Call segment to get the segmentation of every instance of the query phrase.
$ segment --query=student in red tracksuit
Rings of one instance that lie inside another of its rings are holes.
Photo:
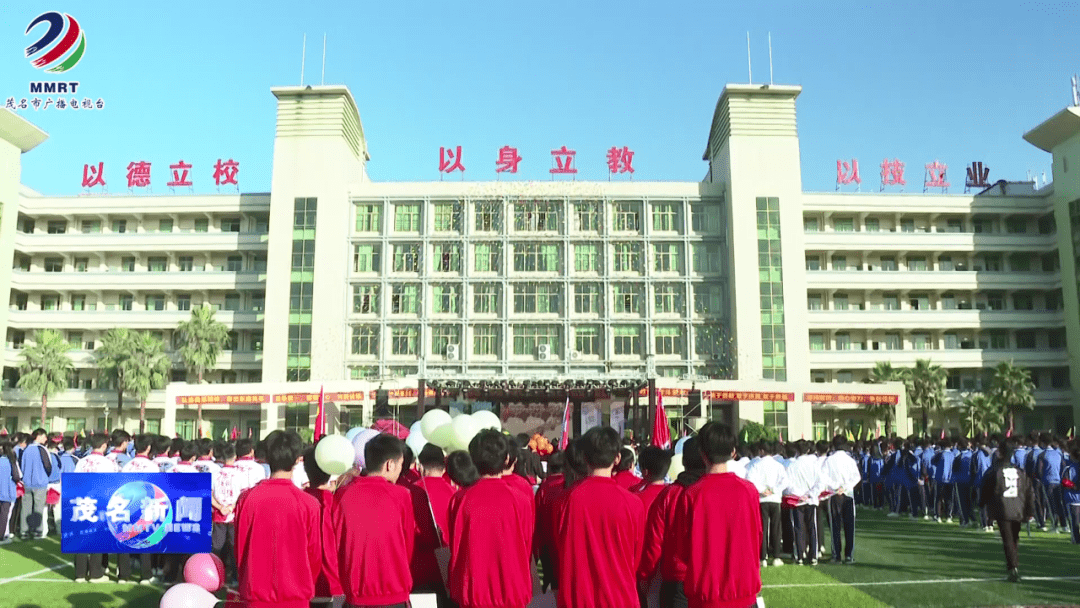
[[[636,577],[643,541],[644,508],[640,499],[618,485],[612,477],[612,470],[619,463],[620,437],[614,429],[596,427],[588,431],[581,439],[581,448],[590,474],[569,492],[559,513],[556,534],[560,540],[558,604],[563,608],[632,607],[639,604]]]
[[[476,435],[469,446],[469,453],[482,479],[452,497],[450,508],[450,530],[451,552],[449,581],[451,598],[463,608],[524,608],[532,599],[532,583],[530,569],[530,554],[535,521],[532,498],[509,488],[501,476],[510,460],[507,439],[500,431],[485,429]]]
[[[315,582],[316,599],[311,605],[328,606],[342,608],[344,601],[344,592],[338,576],[338,548],[332,518],[334,503],[334,493],[331,489],[330,475],[321,469],[315,457],[315,449],[313,445],[304,452],[303,465],[310,484],[302,492],[313,497],[319,503],[321,555],[321,571]]]
[[[634,451],[628,447],[621,447],[619,454],[619,459],[613,474],[613,478],[618,485],[628,490],[642,482],[642,478],[638,477],[633,471],[635,456]]]
[[[521,449],[516,439],[512,436],[507,438],[509,458],[509,463],[502,473],[503,480],[512,488],[523,493],[532,502],[535,497],[533,487],[525,477],[514,472],[515,471]]]
[[[404,452],[408,449],[402,441],[393,435],[383,433],[371,439],[364,447],[365,466],[364,475],[354,479],[335,496],[335,505],[332,517],[339,550],[339,575],[349,606],[406,608],[413,585],[409,565],[413,552],[417,529],[409,490],[396,484],[403,469]]]
[[[630,488],[631,492],[639,496],[643,503],[647,517],[651,506],[659,494],[666,486],[665,479],[669,470],[672,457],[669,452],[658,447],[649,446],[641,450],[640,462],[644,478],[641,482]]]
[[[684,586],[689,608],[740,608],[753,606],[761,589],[759,554],[762,541],[762,532],[758,491],[754,486],[727,469],[727,462],[735,456],[736,440],[729,426],[710,421],[698,433],[699,448],[706,463],[707,473],[695,484],[686,489],[677,504],[675,522],[679,553],[686,566]]]
[[[436,549],[449,546],[449,535],[448,516],[450,500],[456,491],[443,477],[445,470],[445,458],[443,450],[433,444],[426,444],[417,458],[420,465],[421,478],[410,487],[414,514],[419,532],[417,536],[410,567],[413,579],[413,593],[435,593],[441,605],[445,605],[448,596],[443,583],[436,556]]]
[[[685,442],[682,458],[684,470],[673,483],[665,487],[653,503],[647,515],[643,550],[638,572],[639,587],[643,593],[658,570],[661,577],[659,608],[685,607],[687,603],[683,589],[686,567],[677,554],[676,530],[672,523],[675,516],[675,508],[682,493],[704,475],[705,467],[695,436]]]
[[[548,463],[548,475],[540,484],[534,498],[535,512],[535,530],[533,540],[534,557],[540,562],[543,575],[542,592],[551,586],[556,588],[554,572],[554,509],[557,498],[565,492],[564,476],[563,472],[564,452],[553,454]]]
[[[319,574],[322,562],[318,502],[293,484],[292,471],[302,455],[302,441],[295,432],[273,431],[267,438],[267,457],[271,470],[271,478],[242,493],[235,508],[236,554],[239,576],[239,592],[242,603],[249,608],[307,608],[315,595],[315,581]]]

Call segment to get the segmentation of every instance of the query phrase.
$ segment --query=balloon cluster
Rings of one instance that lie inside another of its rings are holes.
[[[160,601],[159,608],[211,608],[220,601],[214,594],[224,586],[225,580],[225,571],[224,564],[218,556],[213,554],[197,554],[191,556],[184,565],[184,576],[185,582],[175,585],[166,591]]]
[[[550,455],[554,451],[554,447],[552,444],[544,435],[538,433],[533,435],[529,442],[528,447],[531,450],[542,456]]]
[[[418,421],[412,425],[406,443],[417,456],[427,443],[431,443],[447,451],[467,450],[470,442],[476,434],[485,429],[501,430],[502,426],[498,416],[489,411],[479,411],[472,414],[462,414],[452,417],[445,410],[435,409],[429,411]]]

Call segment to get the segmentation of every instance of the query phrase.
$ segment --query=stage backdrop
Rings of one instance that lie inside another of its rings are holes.
[[[62,477],[61,548],[63,553],[167,553],[190,554],[210,552],[212,547],[211,475],[207,473],[64,473]]]

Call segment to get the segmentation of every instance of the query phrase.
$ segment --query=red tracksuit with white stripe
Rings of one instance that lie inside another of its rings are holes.
[[[348,604],[364,606],[381,606],[407,602],[413,585],[410,567],[417,531],[409,490],[380,476],[356,477],[336,495],[332,519],[338,544],[339,576]]]

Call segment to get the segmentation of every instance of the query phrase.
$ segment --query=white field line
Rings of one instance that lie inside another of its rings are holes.
[[[23,580],[41,574],[61,569],[72,565],[70,562],[65,562],[51,567],[32,572],[12,578],[0,579],[0,585],[12,582]]]
[[[871,582],[858,582],[846,583],[842,582],[822,583],[784,584],[763,585],[764,589],[827,587],[848,586],[852,587],[918,584],[951,583],[1002,582],[1008,579],[1002,577],[997,578],[962,578],[911,580],[881,581]],[[1023,576],[1023,581],[1053,581],[1080,580],[1080,576],[1056,577]]]

